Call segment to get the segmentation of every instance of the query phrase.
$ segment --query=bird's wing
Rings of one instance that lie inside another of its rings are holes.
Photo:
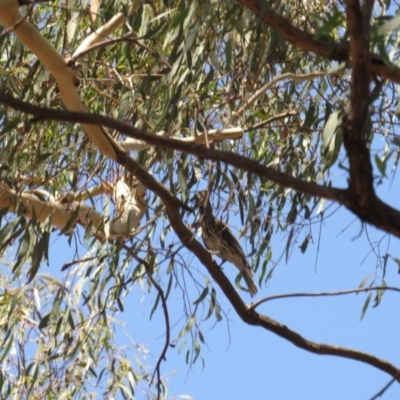
[[[238,241],[226,224],[219,220],[217,220],[217,229],[220,230],[222,238],[225,242],[229,243],[230,247],[234,249],[238,255],[239,254],[242,257],[247,267],[249,268],[244,252]]]

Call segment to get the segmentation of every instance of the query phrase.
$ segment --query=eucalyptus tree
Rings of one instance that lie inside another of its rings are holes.
[[[396,170],[399,151],[396,84],[400,83],[400,71],[397,67],[398,17],[387,20],[390,3],[352,0],[333,2],[259,2],[255,0],[221,1],[90,1],[69,0],[57,3],[9,0],[0,0],[1,45],[0,242],[2,259],[1,324],[1,393],[4,398],[19,394],[31,398],[82,397],[101,392],[110,398],[120,392],[127,398],[134,396],[136,384],[150,385],[150,397],[166,396],[160,370],[169,347],[190,337],[185,356],[191,364],[198,359],[204,339],[201,326],[205,319],[225,319],[218,300],[225,295],[244,323],[259,326],[308,351],[362,361],[399,380],[400,369],[386,360],[356,350],[313,342],[262,313],[268,280],[298,244],[304,253],[314,237],[313,221],[328,220],[324,211],[333,203],[351,210],[362,223],[370,224],[395,237],[400,237],[400,213],[378,198],[376,187]],[[161,308],[165,319],[165,345],[151,375],[141,363],[117,350],[114,333],[115,315],[129,305],[127,296],[138,286],[145,295],[156,292],[156,300],[150,314]],[[226,224],[240,226],[241,241],[258,286],[258,296],[251,302],[239,271],[233,275],[220,268],[213,254],[200,244],[194,228],[199,225],[198,192],[207,190],[214,214]],[[65,263],[59,274],[49,273],[46,267],[55,238],[65,242]],[[168,304],[172,291],[182,298],[182,323],[177,331],[171,328]],[[368,291],[366,309],[374,289],[378,305],[386,285],[383,280],[379,286],[358,289]],[[340,189],[331,175],[340,168],[346,175],[348,186]],[[283,254],[275,245],[283,236],[287,240]],[[377,150],[370,146],[378,136],[383,142]],[[394,255],[386,254],[385,259],[400,263]]]

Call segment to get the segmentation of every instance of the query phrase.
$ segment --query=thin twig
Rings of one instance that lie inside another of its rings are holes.
[[[113,39],[108,39],[90,46],[78,53],[69,58],[67,62],[76,62],[78,59],[95,50],[104,47],[111,46],[118,43],[124,42],[128,42],[136,44],[140,47],[148,52],[153,56],[161,61],[161,63],[170,69],[172,68],[171,64],[167,61],[163,60],[159,53],[153,49],[152,49],[140,41],[141,38],[133,38],[130,36],[134,35],[134,32],[130,32],[125,35],[119,38]],[[163,76],[163,74],[159,76]]]
[[[370,400],[376,400],[377,398],[382,396],[397,379],[396,378],[392,378],[378,393],[373,396]]]
[[[223,162],[241,168],[246,171],[262,178],[271,180],[283,186],[314,196],[321,197],[338,202],[341,204],[345,204],[345,190],[321,185],[294,177],[285,174],[270,167],[266,167],[259,162],[249,159],[246,157],[226,151],[210,149],[202,146],[184,142],[178,138],[173,138],[151,134],[145,130],[134,127],[109,117],[87,113],[56,110],[36,106],[16,99],[0,91],[0,103],[26,113],[33,114],[36,118],[32,121],[58,121],[79,122],[92,125],[101,125],[118,131],[130,137],[146,141],[149,145],[160,146],[193,154],[201,158],[207,158],[211,160]],[[400,214],[391,217],[391,224],[395,226],[396,218],[398,218],[398,235],[400,238]],[[180,201],[179,206],[189,211],[193,210]],[[120,158],[124,155],[120,153]],[[174,201],[178,202],[177,198]]]
[[[285,118],[289,116],[291,116],[298,115],[298,111],[294,110],[286,110],[286,111],[279,114],[273,116],[250,127],[245,129],[244,132],[248,133],[247,132],[262,128],[267,125],[279,119]]]
[[[164,313],[166,329],[166,339],[164,347],[160,356],[157,362],[150,384],[150,386],[153,382],[155,374],[157,374],[157,399],[160,400],[160,395],[161,379],[160,368],[162,360],[166,360],[166,355],[168,348],[170,344],[170,325],[169,316],[168,312],[166,299],[163,291],[159,284],[155,280],[152,275],[152,271],[149,264],[144,260],[137,256],[132,250],[132,249],[125,245],[121,246],[126,250],[131,257],[137,261],[143,264],[146,270],[147,275],[149,279],[156,289],[160,297]]]
[[[352,289],[340,291],[326,292],[306,293],[308,292],[290,293],[274,295],[263,298],[254,303],[249,308],[254,310],[254,309],[263,303],[268,301],[280,299],[284,298],[301,297],[314,297],[335,296],[346,295],[356,293],[366,292],[380,290],[386,290],[400,292],[400,288],[388,286],[376,286],[372,287]]]

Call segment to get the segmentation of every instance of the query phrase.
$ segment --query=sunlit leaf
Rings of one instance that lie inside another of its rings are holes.
[[[369,293],[367,296],[366,300],[363,306],[361,313],[360,320],[362,320],[368,308],[372,295],[372,293]]]

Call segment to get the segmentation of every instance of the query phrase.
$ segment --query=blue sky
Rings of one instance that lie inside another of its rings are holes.
[[[369,400],[391,380],[389,376],[365,364],[336,357],[311,354],[260,328],[247,326],[239,319],[220,291],[218,299],[228,318],[217,324],[212,318],[202,323],[201,328],[207,342],[202,348],[203,365],[201,361],[190,367],[185,362],[185,351],[178,355],[178,347],[169,349],[160,370],[168,387],[168,399],[193,399],[198,400],[268,398],[276,400],[362,399]],[[314,242],[303,255],[297,247],[286,265],[283,260],[276,269],[267,287],[261,288],[255,299],[282,293],[334,291],[357,288],[365,277],[379,281],[383,270],[376,264],[386,252],[400,258],[397,239],[391,238],[387,247],[388,236],[371,253],[371,245],[382,239],[384,233],[367,226],[365,231],[353,214],[342,208],[325,221],[322,230],[319,254],[317,260],[318,228],[314,229]],[[364,318],[360,320],[361,313],[367,294],[363,293],[336,297],[290,298],[271,301],[260,306],[258,311],[288,326],[310,340],[357,349],[388,360],[396,365],[400,365],[400,348],[397,341],[400,336],[399,293],[389,292],[383,296],[381,304],[376,308],[371,308],[372,302]],[[141,360],[150,367],[154,367],[165,342],[165,329],[163,313],[160,306],[149,321],[149,315],[156,297],[154,291],[148,295],[138,286],[125,300],[125,311],[118,313],[116,317],[127,324],[117,334],[117,345],[123,348],[133,345],[126,333],[132,338],[138,348],[146,348],[151,352]],[[168,303],[175,335],[182,327],[182,300],[178,291],[172,291]],[[61,238],[52,249],[50,270],[42,272],[58,271],[66,256],[65,243]],[[378,190],[385,200],[395,206],[398,190],[399,178],[391,182],[387,181]],[[385,278],[388,285],[400,287],[400,277],[396,263],[389,260]],[[400,399],[400,385],[394,384],[380,399]],[[136,394],[137,399],[146,399],[148,387],[141,385]],[[226,262],[223,269],[233,280],[237,271]],[[194,259],[188,262],[195,268],[204,268]],[[240,227],[240,221],[234,220],[231,225]],[[243,296],[250,302],[250,297],[243,291]],[[278,246],[284,247],[286,241],[282,241]]]
[[[390,377],[370,366],[355,361],[329,356],[318,356],[297,348],[283,339],[258,327],[251,327],[241,322],[220,292],[219,300],[229,319],[214,325],[214,321],[205,321],[202,326],[207,342],[202,350],[205,366],[200,361],[190,368],[185,362],[185,354],[179,354],[177,349],[170,348],[160,369],[168,385],[168,399],[191,398],[198,400],[229,399],[252,399],[265,398],[277,400],[370,399],[389,382]],[[360,322],[361,310],[368,294],[351,295],[336,297],[294,298],[271,301],[261,306],[258,310],[286,325],[310,340],[362,350],[400,365],[400,348],[397,341],[400,336],[399,293],[387,292],[378,308],[370,308]],[[319,252],[317,260],[318,229],[314,229],[314,243],[304,255],[297,249],[287,263],[281,262],[267,286],[260,289],[256,299],[274,294],[285,293],[331,291],[357,288],[366,276],[381,278],[382,271],[376,262],[386,253],[386,240],[381,245],[381,254],[370,253],[372,243],[381,239],[384,234],[370,227],[364,232],[358,220],[348,227],[355,217],[342,208],[336,214],[324,223]],[[146,357],[147,364],[154,367],[164,344],[164,321],[161,308],[157,310],[152,320],[148,319],[156,294],[144,295],[139,286],[125,301],[125,310],[116,316],[126,323],[125,330],[139,346],[142,344],[152,352]],[[60,274],[59,268],[65,261],[65,240],[58,240],[51,254],[51,269],[43,271]],[[173,293],[168,301],[173,324],[178,322],[182,304],[178,294]],[[396,206],[399,180],[395,179],[391,186],[379,188],[388,201]],[[395,263],[389,261],[386,276],[387,284],[400,287],[400,278]],[[400,385],[394,384],[381,399],[400,399]],[[400,258],[398,240],[390,238],[390,253]],[[119,332],[116,342],[122,347],[130,343],[126,336]],[[137,393],[137,399],[145,399],[147,394],[142,385],[143,391]],[[230,276],[234,276],[233,268],[226,264],[224,268]],[[238,221],[231,222],[240,225]]]
[[[196,400],[260,398],[283,399],[370,399],[391,380],[389,376],[365,364],[336,357],[311,354],[260,328],[248,326],[241,322],[221,294],[219,299],[229,318],[229,330],[225,320],[215,326],[210,322],[205,322],[202,328],[209,346],[202,349],[205,365],[198,361],[191,369],[185,363],[185,356],[174,349],[168,350],[167,361],[162,364],[162,372],[169,382],[169,399],[188,398],[183,395],[190,396]],[[378,308],[370,308],[360,322],[361,311],[367,295],[363,293],[337,297],[295,298],[275,300],[261,306],[258,310],[297,331],[310,340],[349,347],[368,352],[400,366],[400,349],[397,343],[400,336],[400,321],[398,307],[399,293],[386,293]],[[280,263],[267,287],[260,290],[258,298],[278,293],[331,291],[357,288],[367,275],[379,277],[382,271],[376,268],[377,258],[372,253],[365,259],[371,248],[370,241],[382,239],[383,233],[368,227],[369,240],[364,233],[359,237],[361,226],[358,220],[342,232],[355,217],[344,209],[340,209],[326,224],[322,231],[319,256],[316,266],[316,242],[304,255],[296,251],[287,264]],[[148,318],[155,296],[143,300],[142,293],[138,290],[125,302],[127,310],[119,315],[120,319],[129,321],[126,329],[138,343],[143,343],[151,352],[147,360],[154,365],[164,343],[164,321],[160,308],[150,322]],[[400,278],[395,263],[389,261],[385,280],[389,285],[398,286]],[[384,394],[383,399],[400,399],[400,387],[395,384]],[[170,310],[181,309],[180,299],[172,295],[169,302]],[[397,239],[391,238],[391,255],[396,255]],[[394,182],[390,194],[393,200],[397,192]],[[386,248],[383,241],[381,250]],[[119,337],[122,344],[125,338]]]
[[[202,350],[205,365],[200,361],[193,366],[186,365],[184,354],[178,354],[178,349],[170,348],[161,367],[162,374],[168,386],[168,399],[190,399],[203,400],[226,399],[252,399],[265,398],[277,400],[370,399],[390,381],[390,376],[362,363],[330,356],[318,356],[297,348],[290,343],[263,329],[246,325],[241,321],[220,292],[219,300],[229,319],[215,325],[213,321],[205,321],[201,327],[208,343]],[[385,293],[379,308],[370,308],[360,322],[361,313],[367,294],[351,295],[337,297],[291,298],[272,301],[260,306],[259,311],[296,331],[310,340],[362,350],[400,365],[400,349],[397,343],[400,336],[399,293]],[[257,299],[274,294],[286,293],[331,291],[357,288],[366,276],[381,278],[382,271],[376,262],[386,253],[386,241],[381,244],[382,253],[377,256],[370,252],[372,243],[381,239],[384,234],[370,227],[364,232],[360,223],[356,221],[354,215],[341,208],[336,214],[325,222],[322,231],[319,254],[317,260],[318,229],[314,229],[314,243],[304,255],[297,249],[287,263],[281,262],[267,286],[260,289]],[[155,299],[154,292],[145,296],[139,287],[125,300],[125,310],[116,316],[127,323],[124,329],[134,340],[138,346],[147,348],[151,351],[144,359],[148,365],[154,367],[164,344],[164,319],[160,306],[151,321],[149,315]],[[65,262],[63,252],[57,252],[66,245],[64,240],[59,240],[51,253],[51,269],[46,271],[59,271],[59,267]],[[182,301],[174,292],[168,301],[172,323],[178,323]],[[386,276],[387,284],[400,287],[400,278],[395,263],[389,261]],[[390,191],[388,181],[380,190],[389,202],[396,206],[398,179],[392,183]],[[400,399],[400,386],[396,383],[383,395],[382,399]],[[390,238],[390,253],[400,258],[397,239]],[[133,344],[119,331],[116,343],[122,347]],[[147,395],[146,388],[142,386],[136,394],[138,399],[145,399]],[[234,268],[226,264],[224,268],[230,276],[234,277]],[[240,221],[232,221],[233,225],[240,225]]]
[[[218,298],[226,315],[219,324],[213,318],[200,324],[207,343],[201,353],[205,366],[200,360],[192,367],[185,363],[185,351],[178,355],[178,347],[168,349],[167,360],[161,363],[161,372],[168,388],[168,399],[193,399],[197,400],[267,398],[278,400],[360,399],[369,400],[390,381],[391,377],[363,363],[330,356],[314,355],[296,347],[285,340],[261,328],[248,326],[239,319],[220,291]],[[282,293],[336,291],[358,288],[363,279],[369,276],[369,283],[375,278],[379,285],[382,274],[381,261],[386,252],[399,259],[398,241],[371,227],[363,227],[353,214],[342,208],[323,222],[319,244],[319,224],[313,226],[313,243],[303,255],[298,248],[304,237],[300,237],[287,264],[281,260],[267,286],[260,289],[255,299]],[[323,343],[358,349],[400,365],[400,349],[397,343],[400,336],[399,293],[387,292],[378,308],[372,308],[372,301],[364,318],[360,320],[362,309],[368,294],[364,293],[333,297],[292,298],[271,301],[259,307],[258,311],[286,325],[308,339]],[[161,306],[149,321],[149,316],[156,298],[155,290],[146,295],[139,286],[125,300],[125,311],[117,314],[117,318],[127,324],[117,333],[117,345],[124,349],[135,343],[136,349],[147,348],[150,352],[147,356],[141,355],[151,374],[165,343],[165,325]],[[174,338],[183,326],[182,313],[182,300],[179,291],[172,291],[168,303]],[[59,267],[66,261],[65,256],[73,254],[65,249],[66,241],[64,237],[56,241],[51,253],[51,270],[59,276]],[[393,181],[385,180],[378,188],[378,194],[390,204],[396,207],[399,181],[397,177]],[[397,271],[398,265],[389,260],[385,278],[388,285],[400,287],[400,276]],[[380,399],[400,399],[400,386],[395,383]],[[333,184],[343,188],[345,181],[344,170],[337,170],[332,173]],[[281,242],[275,240],[274,259],[278,258],[287,241],[281,238]],[[227,262],[223,268],[233,283],[237,270]],[[147,399],[148,387],[141,385],[136,392],[137,399]],[[206,271],[194,258],[186,259],[191,267]],[[232,227],[241,228],[240,221],[238,217],[228,221]],[[377,137],[373,143],[377,149],[384,147]],[[250,297],[244,292],[240,292],[250,302]],[[246,250],[246,240],[242,238],[242,245]],[[383,238],[379,246],[373,247]],[[158,240],[155,233],[153,241]]]

